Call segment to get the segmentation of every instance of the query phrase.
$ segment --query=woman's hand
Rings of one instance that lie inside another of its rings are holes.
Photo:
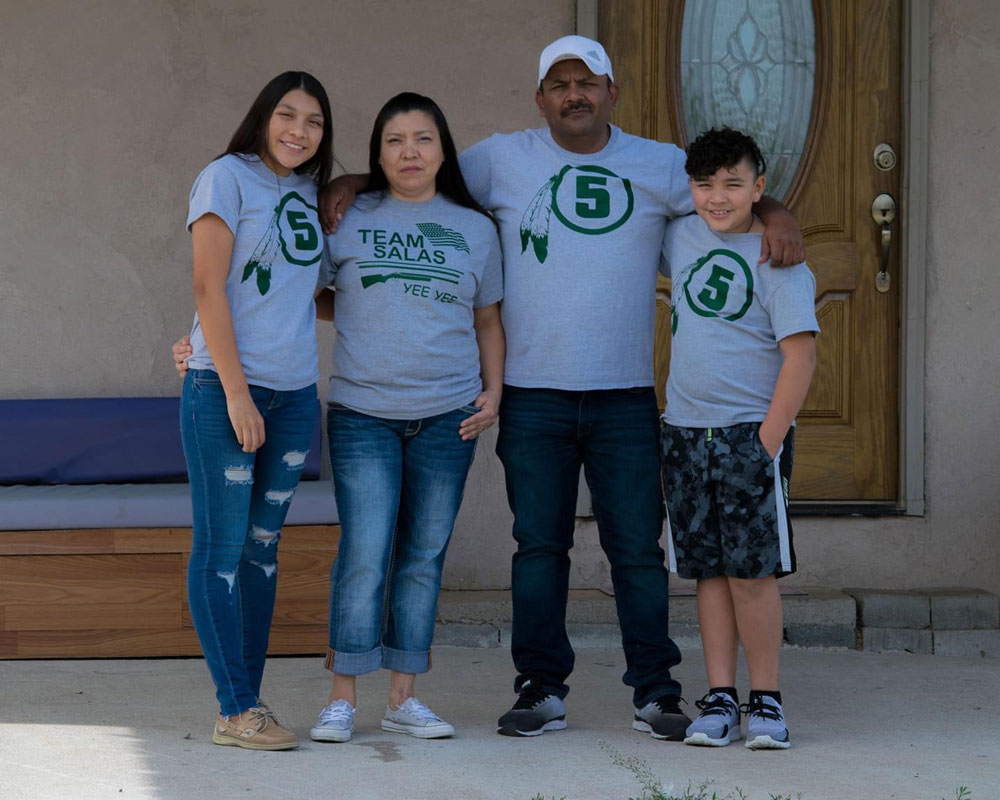
[[[496,422],[498,418],[500,402],[500,392],[493,390],[485,390],[479,394],[474,403],[475,407],[480,408],[479,412],[467,418],[460,423],[459,434],[463,441],[474,439]]]
[[[319,210],[320,220],[324,233],[328,234],[335,233],[344,214],[354,202],[357,194],[364,188],[368,180],[368,175],[345,174],[335,178],[322,187],[319,194]]]
[[[249,392],[245,392],[232,397],[227,396],[227,411],[236,437],[244,452],[251,453],[259,449],[265,442],[264,422]]]
[[[175,368],[179,374],[179,377],[183,380],[188,370],[187,359],[193,354],[193,349],[190,344],[190,336],[183,336],[172,345],[172,352]]]

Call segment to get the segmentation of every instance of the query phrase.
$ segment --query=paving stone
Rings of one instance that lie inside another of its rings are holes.
[[[983,590],[963,588],[933,590],[929,592],[931,613],[931,624],[935,631],[946,630],[994,629],[1000,627],[1000,598]]]
[[[847,625],[843,624],[799,624],[785,625],[784,632],[784,640],[786,644],[794,646],[805,647],[843,648],[857,649],[857,632],[854,624]]]
[[[847,626],[854,629],[857,619],[857,603],[853,597],[841,591],[820,587],[801,587],[802,594],[786,595],[782,596],[783,612],[785,625],[804,625]]]
[[[859,624],[864,628],[889,628],[924,629],[930,625],[930,600],[927,594],[913,591],[885,590],[850,588],[843,590],[857,600]]]
[[[434,645],[464,647],[500,647],[500,637],[498,627],[494,625],[482,624],[465,624],[461,623],[443,624],[435,625]]]
[[[868,652],[903,651],[914,653],[929,654],[933,652],[934,640],[932,631],[928,629],[920,630],[908,628],[885,628],[864,626],[861,630],[862,640],[862,649]]]
[[[995,658],[1000,658],[1000,630],[935,630],[933,635],[934,643],[934,654],[944,656],[967,656],[972,657],[979,656]]]

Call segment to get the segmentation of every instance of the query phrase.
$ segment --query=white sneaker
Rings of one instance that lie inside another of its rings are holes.
[[[346,700],[337,700],[330,704],[321,711],[318,720],[309,733],[312,740],[322,742],[346,742],[350,740],[353,732],[353,721],[356,709]]]
[[[410,697],[393,712],[387,704],[381,724],[381,728],[386,731],[406,734],[419,738],[443,738],[452,736],[455,732],[454,727],[433,713],[429,708],[414,697]]]

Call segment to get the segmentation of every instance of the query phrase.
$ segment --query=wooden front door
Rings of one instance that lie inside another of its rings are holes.
[[[818,367],[797,428],[792,500],[896,504],[898,500],[899,383],[898,370],[901,123],[901,12],[898,0],[720,0],[606,0],[599,5],[599,36],[610,54],[621,93],[615,122],[629,132],[685,146],[690,132],[721,123],[749,129],[769,156],[768,186],[796,216],[806,238],[808,262],[817,279],[817,313],[822,331],[817,341]],[[669,282],[663,281],[658,299],[656,371],[661,404],[669,357]],[[896,200],[896,215],[886,234],[873,217],[872,202],[883,192]],[[776,86],[783,58],[790,72],[798,71],[798,85]],[[883,148],[879,168],[874,153],[881,142],[895,150],[895,167]],[[889,249],[886,273],[878,280],[886,242]]]

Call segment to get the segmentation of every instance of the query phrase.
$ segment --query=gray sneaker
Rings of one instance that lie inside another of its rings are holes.
[[[702,712],[687,728],[683,742],[689,745],[712,746],[724,746],[743,737],[740,724],[740,710],[734,699],[727,693],[710,693],[694,703]]]
[[[443,738],[452,736],[455,732],[454,727],[441,719],[415,697],[410,697],[394,712],[387,704],[381,724],[381,728],[386,731],[406,734],[419,738]]]
[[[748,720],[745,747],[749,749],[786,749],[790,747],[789,735],[781,705],[773,698],[763,695],[756,695],[741,708],[747,715]]]
[[[521,687],[518,699],[510,710],[501,716],[498,721],[497,732],[504,736],[527,737],[538,736],[547,731],[562,730],[568,726],[565,720],[566,708],[562,699],[528,680]]]
[[[648,703],[642,708],[635,711],[633,726],[635,730],[649,733],[653,738],[671,741],[680,741],[684,739],[686,729],[691,723],[690,719],[679,707],[679,702],[681,698],[677,695],[665,695]]]
[[[310,736],[313,741],[324,742],[346,742],[350,740],[353,732],[353,721],[356,709],[346,700],[337,700],[330,704],[322,710],[316,723],[310,732]]]

